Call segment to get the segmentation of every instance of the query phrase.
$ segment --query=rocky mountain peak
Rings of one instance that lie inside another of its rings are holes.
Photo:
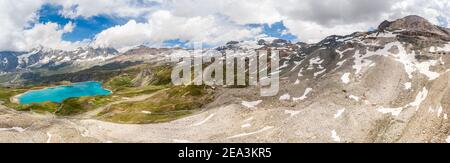
[[[437,27],[429,22],[429,21],[419,16],[411,15],[397,20],[392,23],[390,27],[396,29],[394,28],[410,30],[427,31],[431,31],[437,29]]]
[[[386,20],[381,23],[378,28],[380,31],[391,30],[398,30],[417,31],[424,31],[436,33],[436,32],[440,31],[440,28],[434,25],[424,18],[416,15],[411,15],[400,19],[398,19],[394,21],[388,21]]]

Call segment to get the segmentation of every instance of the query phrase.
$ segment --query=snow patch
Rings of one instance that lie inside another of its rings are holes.
[[[399,108],[381,108],[377,109],[379,113],[380,112],[384,114],[392,114],[393,116],[397,116],[402,112],[403,108],[403,107]]]
[[[286,110],[285,109],[285,114],[290,114],[290,117],[292,117],[300,113],[300,111]]]
[[[310,60],[309,62],[310,64],[307,69],[310,70],[314,69],[314,65],[319,65],[319,67],[317,68],[322,69],[324,68],[319,64],[321,64],[325,61],[323,60],[319,57],[316,57],[311,59]]]
[[[345,111],[347,109],[344,108],[339,110],[338,110],[334,116],[335,119],[339,118]]]
[[[298,78],[294,83],[294,85],[296,85],[300,84],[300,80]]]
[[[290,100],[291,97],[289,93],[287,93],[285,94],[281,96],[280,96],[279,100],[286,101]]]
[[[347,60],[342,60],[344,61],[341,61],[336,64],[338,67],[336,69],[342,66]]]
[[[342,75],[341,79],[344,84],[348,84],[350,81],[350,77],[349,79],[350,73],[344,73],[346,74]]]
[[[298,62],[294,61],[295,66],[290,70],[291,72],[295,70],[297,67],[301,65],[304,60]]]
[[[283,69],[289,66],[289,61],[286,61],[282,64],[284,65],[282,65],[277,69],[279,70]]]
[[[255,117],[251,117],[249,118],[244,120],[243,122],[248,122],[253,120],[254,118]]]
[[[350,48],[343,51],[340,51],[336,49],[336,51],[335,49],[336,53],[340,54],[339,55],[339,59],[342,59],[344,55],[342,54],[344,53],[351,50],[354,50],[354,48]]]
[[[11,128],[0,128],[0,132],[3,131],[13,131],[21,133],[26,131],[26,129],[19,127],[13,127]]]
[[[372,64],[372,61],[366,58],[368,58],[376,55],[376,53],[368,51],[367,52],[365,55],[359,53],[361,52],[359,50],[355,52],[354,62],[353,69],[355,69],[355,73],[358,74],[360,74],[363,68],[366,67],[367,67]]]
[[[302,77],[303,76],[302,72],[303,74],[303,68],[301,68],[298,73],[298,77]]]
[[[437,110],[437,117],[439,118],[441,116],[443,109],[444,108],[440,105]]]
[[[412,83],[410,82],[408,82],[404,84],[405,91],[406,90],[410,90],[412,87]]]
[[[18,61],[19,65],[18,63],[19,66],[23,64],[28,64],[29,62],[29,57],[31,57],[31,56],[36,54],[40,51],[39,50],[35,50],[32,52],[28,53],[18,56]]]
[[[46,134],[47,134],[48,138],[46,142],[47,143],[51,143],[52,137],[52,133],[51,135],[48,131]]]
[[[445,47],[433,47],[435,48],[435,52],[450,51],[450,43],[447,44],[443,46]]]
[[[273,128],[273,126],[268,126],[264,127],[264,128],[257,131],[248,133],[244,133],[228,137],[227,139],[239,138],[240,137],[248,136],[264,132],[265,131],[269,130]]]
[[[3,64],[7,64],[8,62],[7,58],[3,58],[2,62]]]
[[[332,137],[333,141],[338,142],[342,141],[341,140],[339,136],[337,135],[336,130],[332,130],[334,131],[331,131],[331,139]]]
[[[324,69],[318,72],[314,73],[314,77],[316,77],[326,72],[326,69]]]
[[[187,140],[186,140],[173,139],[171,140],[175,143],[193,143],[191,141]]]
[[[241,125],[241,128],[247,128],[251,127],[251,124],[248,123],[246,124]]]
[[[431,61],[427,61],[416,64],[418,66],[416,66],[419,72],[425,75],[429,78],[430,81],[434,80],[440,76],[440,74],[436,72],[433,72],[429,70],[431,66],[435,66],[438,62],[438,61],[433,60]]]
[[[421,104],[426,98],[428,94],[428,90],[424,87],[422,91],[418,93],[418,95],[416,97],[415,101],[409,104],[409,106],[416,107],[417,107],[416,110],[418,110],[420,105],[421,105]]]
[[[205,123],[212,118],[215,114],[212,114],[208,116],[208,117],[201,121],[192,125],[193,126],[199,126]]]
[[[366,50],[367,51],[365,55],[360,54],[360,50],[355,53],[354,62],[353,68],[356,70],[356,74],[360,74],[363,68],[372,66],[373,62],[367,58],[374,56],[383,56],[387,57],[390,56],[394,58],[394,60],[399,62],[403,64],[405,71],[410,79],[414,78],[413,77],[413,72],[418,71],[422,74],[428,76],[429,80],[433,80],[439,77],[440,73],[430,71],[430,67],[435,65],[439,62],[435,60],[421,62],[417,61],[414,54],[408,54],[400,42],[392,42],[384,46],[384,48],[376,51],[372,51]],[[397,47],[398,51],[398,54],[394,54],[388,51],[393,47]]]
[[[350,95],[349,98],[355,100],[355,101],[359,101],[361,99],[359,97],[354,95]]]
[[[418,93],[418,94],[416,97],[415,101],[414,101],[410,103],[405,106],[397,108],[387,108],[381,107],[378,109],[377,110],[382,113],[385,114],[389,114],[389,113],[393,115],[394,116],[398,116],[403,110],[404,109],[410,107],[416,107],[416,112],[419,108],[419,107],[421,104],[426,98],[428,94],[428,90],[424,87],[422,91]]]
[[[246,107],[249,108],[254,108],[262,102],[262,100],[257,100],[259,101],[250,101],[252,102],[246,101],[242,101],[242,103],[241,104]]]
[[[305,100],[306,99],[308,94],[312,91],[312,88],[306,88],[305,92],[304,93],[301,97],[297,98],[296,99],[294,96],[293,101]]]

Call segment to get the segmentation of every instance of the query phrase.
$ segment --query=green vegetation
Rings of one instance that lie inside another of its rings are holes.
[[[160,86],[148,85],[150,86],[140,87],[134,87],[126,88],[114,94],[117,95],[125,97],[131,97],[146,94],[150,94],[163,89],[170,87],[171,86]]]
[[[93,109],[106,105],[111,102],[111,98],[107,96],[97,96],[93,97],[88,97],[72,98],[64,100],[62,103],[45,102],[43,103],[36,103],[24,105],[20,105],[16,104],[15,108],[20,111],[32,111],[38,113],[53,113],[60,116],[67,116],[80,114]]]
[[[32,111],[38,113],[55,113],[58,109],[60,106],[59,104],[50,102],[46,102],[42,103],[36,103],[25,105],[19,105],[17,108],[17,110],[22,111]]]
[[[10,101],[10,98],[23,93],[27,91],[29,89],[22,88],[24,89],[14,88],[8,88],[0,87],[0,101],[3,101],[4,103],[3,105],[14,108],[18,106],[18,104],[15,104]]]
[[[122,90],[126,88],[133,87],[132,79],[131,76],[127,75],[120,75],[122,76],[115,77],[111,79],[111,80],[106,83],[105,84],[106,88],[110,89],[114,92]]]
[[[175,86],[171,85],[171,67],[166,65],[153,67],[146,65],[134,66],[131,70],[126,70],[120,75],[111,78],[104,83],[104,87],[112,91],[113,95],[105,96],[84,97],[67,99],[60,103],[47,102],[24,105],[11,103],[9,98],[33,89],[42,89],[44,86],[28,88],[0,88],[0,101],[4,101],[4,105],[22,111],[30,111],[38,113],[52,113],[59,116],[69,116],[82,114],[88,111],[107,106],[114,102],[130,98],[157,93],[151,98],[136,102],[126,102],[112,105],[98,114],[98,117],[103,120],[119,123],[136,124],[165,122],[177,119],[194,113],[213,100],[213,91],[206,86]],[[57,85],[66,85],[71,83],[60,83]]]
[[[105,110],[98,115],[104,120],[119,123],[131,123],[136,124],[165,122],[180,118],[193,113],[201,108],[206,104],[213,100],[212,92],[205,86],[175,86],[159,93],[153,97],[143,101],[137,102],[123,103],[111,106],[108,110]]]
[[[168,66],[159,66],[161,67],[157,67],[152,70],[154,73],[154,81],[150,84],[157,85],[167,85],[171,83],[171,78],[172,68]]]

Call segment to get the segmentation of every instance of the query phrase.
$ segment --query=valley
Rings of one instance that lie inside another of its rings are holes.
[[[172,86],[170,83],[170,76],[171,70],[166,66],[149,68],[148,66],[140,65],[139,67],[135,67],[118,76],[112,78],[108,80],[103,84],[104,88],[112,91],[112,95],[90,96],[66,99],[60,103],[56,102],[46,102],[26,104],[22,104],[14,103],[12,98],[29,90],[36,90],[41,89],[45,86],[35,86],[15,88],[2,88],[0,100],[5,101],[4,105],[20,111],[29,111],[37,113],[52,113],[59,116],[65,116],[90,117],[120,123],[144,123],[165,122],[191,114],[213,99],[213,93],[205,86]],[[62,81],[51,85],[69,85],[69,81]],[[136,69],[142,69],[138,74]],[[126,109],[125,113],[123,110],[124,106]],[[123,103],[130,103],[123,106]],[[91,115],[95,112],[97,114]]]
[[[86,53],[96,59],[98,55],[105,57],[100,64],[76,64],[73,59],[58,67],[46,66],[37,62],[32,66],[2,66],[0,97],[0,142],[172,142],[177,143],[202,142],[253,142],[257,143],[280,142],[314,142],[347,143],[421,142],[438,143],[446,142],[450,135],[450,124],[448,118],[450,111],[450,58],[447,54],[450,50],[450,30],[433,24],[418,16],[408,16],[397,20],[382,22],[376,30],[367,32],[357,32],[344,36],[330,36],[317,43],[309,44],[300,42],[296,43],[280,39],[267,38],[253,41],[232,41],[223,46],[203,51],[234,52],[252,53],[256,50],[280,50],[280,58],[279,79],[280,85],[278,95],[271,97],[260,97],[260,86],[245,85],[241,86],[176,86],[171,83],[171,74],[174,63],[169,58],[193,50],[178,48],[154,48],[140,46],[122,53],[111,49],[106,53]],[[103,88],[110,90],[114,93],[107,96],[94,96],[68,99],[59,104],[50,102],[22,105],[11,102],[11,98],[26,91],[61,85],[66,85],[86,81],[96,81],[102,83]],[[38,51],[32,53],[8,54],[11,63],[16,60],[24,60],[25,55],[44,58],[48,55]],[[77,53],[69,51],[65,56]],[[56,55],[49,58],[60,58]]]

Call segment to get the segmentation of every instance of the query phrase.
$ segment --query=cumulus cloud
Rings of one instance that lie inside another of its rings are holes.
[[[48,48],[57,49],[72,50],[78,47],[87,45],[87,42],[71,42],[62,40],[62,36],[64,33],[71,32],[74,26],[73,23],[67,23],[64,27],[60,27],[57,23],[47,23],[45,24],[36,24],[33,28],[29,29],[23,31],[23,35],[20,40],[16,43],[16,47],[20,49],[28,50],[32,47],[40,47],[40,46]]]
[[[393,19],[406,16],[407,15],[419,15],[426,18],[430,21],[435,24],[438,24],[439,19],[441,19],[441,21],[450,21],[450,12],[447,11],[450,7],[450,1],[446,0],[404,0],[398,2],[393,5],[392,10],[390,14],[390,19]]]
[[[440,17],[440,21],[449,22],[450,14],[447,10],[450,6],[450,2],[446,0],[401,0],[397,1],[389,0],[381,0],[377,1],[369,0],[325,0],[321,1],[313,0],[286,0],[281,2],[274,0],[248,0],[244,1],[238,0],[216,0],[212,2],[207,0],[169,0],[163,2],[163,6],[170,9],[175,15],[190,16],[195,16],[213,14],[217,14],[225,16],[231,20],[240,24],[257,23],[271,23],[282,20],[285,24],[291,33],[295,34],[302,41],[312,43],[320,40],[327,36],[334,34],[344,35],[357,31],[367,31],[370,27],[375,27],[384,20],[391,20],[414,14],[422,16],[436,24],[438,23],[438,17]]]
[[[286,0],[282,1],[272,0],[138,0],[73,0],[69,1],[51,0],[1,0],[0,5],[0,17],[3,21],[0,26],[0,50],[21,50],[40,45],[56,48],[70,48],[76,46],[84,46],[88,42],[67,42],[62,39],[62,34],[73,31],[77,23],[70,23],[62,27],[50,22],[43,24],[36,22],[37,12],[42,5],[46,3],[62,6],[61,15],[68,18],[82,17],[87,18],[100,15],[129,19],[128,23],[110,28],[98,33],[90,44],[99,47],[110,47],[121,48],[143,44],[159,44],[167,40],[179,39],[185,41],[200,41],[212,45],[219,45],[231,40],[242,40],[251,39],[261,34],[261,29],[249,28],[247,24],[260,24],[264,23],[271,24],[275,22],[283,21],[287,29],[284,33],[291,33],[297,36],[299,40],[311,43],[319,41],[329,35],[336,34],[343,35],[358,31],[365,31],[372,27],[376,27],[383,20],[392,20],[413,14],[423,16],[435,24],[448,25],[450,14],[450,1],[444,0],[381,0],[377,1],[369,0]]]
[[[231,40],[244,40],[254,38],[261,33],[261,29],[252,29],[229,22],[225,19],[211,15],[207,16],[183,17],[174,15],[170,12],[165,10],[160,10],[150,15],[147,22],[143,23],[138,23],[134,20],[131,20],[124,25],[112,27],[102,32],[97,35],[93,44],[95,46],[103,47],[126,48],[129,46],[135,46],[143,43],[156,44],[160,44],[165,41],[178,39],[189,42],[202,42],[211,45],[219,45]]]
[[[277,5],[284,2],[277,1],[273,0],[230,0],[167,0],[161,2],[161,7],[162,7],[172,12],[174,15],[179,16],[189,17],[196,16],[217,15],[221,15],[227,17],[231,20],[239,24],[262,23],[267,23],[271,24],[275,22],[280,21],[283,17],[279,12],[278,8],[276,8]]]
[[[62,40],[62,35],[65,33],[72,32],[75,26],[75,24],[71,22],[62,27],[55,23],[44,23],[46,24],[37,23],[37,10],[46,2],[43,0],[24,0],[20,1],[12,0],[2,0],[0,3],[0,19],[3,21],[0,25],[0,50],[21,51],[25,51],[40,46],[57,49],[70,49],[88,44],[85,42],[70,42]]]
[[[370,0],[324,0],[320,1],[312,0],[305,0],[301,1],[293,0],[289,0],[278,7],[278,9],[290,20],[299,20],[304,21],[313,22],[319,25],[330,27],[338,25],[344,25],[372,21],[377,21],[382,15],[382,14],[390,11],[391,7],[396,1],[388,0],[380,0],[376,1]]]
[[[3,20],[0,24],[0,50],[19,50],[14,47],[14,43],[21,38],[22,33],[24,28],[31,26],[31,22],[37,17],[35,11],[42,5],[43,1],[37,0],[16,1],[10,0],[2,0],[0,3],[0,20]]]
[[[108,15],[120,17],[137,17],[147,13],[154,10],[159,4],[159,0],[62,0],[64,1],[58,0],[48,0],[48,2],[54,4],[63,6],[62,14],[67,17],[71,18],[80,17],[90,17],[103,14],[104,15]]]
[[[94,46],[99,47],[110,47],[121,48],[129,46],[137,45],[147,42],[151,36],[151,30],[150,32],[148,24],[138,23],[134,20],[130,20],[129,22],[124,25],[116,26],[103,31],[97,35],[93,44]]]
[[[309,0],[286,0],[282,2],[273,0],[213,0],[166,0],[160,2],[159,7],[172,16],[170,20],[176,22],[177,26],[181,26],[189,24],[189,20],[197,18],[211,19],[221,19],[222,23],[213,24],[228,25],[227,28],[235,28],[241,25],[259,23],[266,23],[271,24],[279,21],[283,21],[289,32],[297,36],[300,41],[312,43],[319,41],[325,37],[333,34],[344,35],[357,31],[367,31],[370,27],[375,27],[384,20],[391,20],[413,14],[424,16],[432,22],[437,24],[438,16],[444,21],[449,21],[450,15],[446,10],[450,7],[449,2],[444,0],[405,0],[401,1],[383,0],[378,1],[368,0],[327,0],[323,1]],[[175,29],[174,24],[167,23],[161,24],[154,24],[149,26],[154,31],[159,31],[157,35],[152,35],[152,41],[171,38],[191,39],[196,38],[201,41],[221,42],[210,40],[214,37],[205,37],[209,31],[215,30],[214,26],[210,27],[208,22],[204,22],[204,28],[200,27],[191,28],[192,32]],[[150,23],[165,19],[164,14],[159,18],[153,18]],[[237,40],[241,38],[230,38],[230,40]],[[228,34],[222,33],[216,37]],[[194,32],[198,29],[203,32]],[[220,30],[229,32],[233,30]],[[423,9],[424,5],[427,9]]]

